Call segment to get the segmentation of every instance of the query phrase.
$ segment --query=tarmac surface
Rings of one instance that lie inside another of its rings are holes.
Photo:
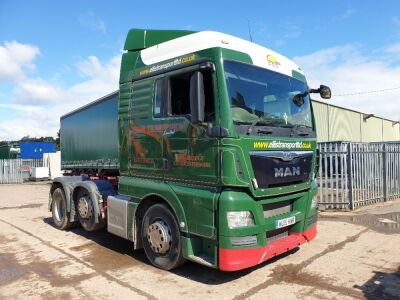
[[[400,299],[400,200],[382,203],[360,209],[356,212],[321,212],[318,226],[318,234],[316,239],[291,252],[253,268],[239,272],[227,273],[212,269],[193,263],[188,263],[176,270],[169,272],[157,269],[149,264],[142,250],[133,252],[132,243],[103,231],[89,233],[77,228],[67,231],[59,231],[54,227],[47,207],[50,184],[46,182],[18,185],[0,185],[0,299],[77,299],[112,298],[139,299],[143,298],[156,299],[312,299]]]

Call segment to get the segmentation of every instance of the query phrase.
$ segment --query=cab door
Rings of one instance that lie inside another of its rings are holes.
[[[168,91],[166,110],[166,115],[164,118],[164,130],[163,134],[164,140],[163,154],[164,166],[164,179],[168,181],[181,182],[210,185],[217,185],[218,181],[218,142],[217,138],[209,136],[207,128],[215,126],[216,122],[215,113],[215,83],[214,72],[210,69],[206,69],[202,71],[204,80],[205,100],[205,120],[204,124],[194,124],[190,121],[191,117],[190,104],[190,79],[194,72],[198,71],[199,65],[191,68],[187,68],[167,74],[166,79],[166,87]]]
[[[218,156],[219,140],[215,137],[211,137],[206,128],[216,126],[216,115],[215,110],[216,102],[216,84],[214,72],[209,69],[202,71],[204,80],[205,92],[205,123],[200,125],[191,123],[190,98],[190,80],[193,73],[199,70],[199,65],[166,74],[165,81],[166,95],[163,137],[163,153],[164,181],[168,184],[178,197],[185,211],[189,232],[209,238],[215,238],[216,234],[215,213],[218,194],[219,172],[219,161]]]

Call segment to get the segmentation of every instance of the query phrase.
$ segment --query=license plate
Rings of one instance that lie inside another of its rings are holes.
[[[289,226],[294,224],[295,222],[295,216],[293,216],[291,217],[275,221],[275,228],[277,229]]]

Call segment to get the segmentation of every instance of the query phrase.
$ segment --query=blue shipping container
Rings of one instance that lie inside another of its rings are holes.
[[[31,159],[42,158],[44,153],[52,153],[56,152],[56,147],[54,142],[35,142],[27,141],[25,142],[21,142],[20,145],[20,157],[23,159]]]

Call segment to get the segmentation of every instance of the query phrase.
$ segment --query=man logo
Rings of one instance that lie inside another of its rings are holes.
[[[283,152],[282,154],[282,158],[280,158],[284,161],[290,161],[294,159],[295,157],[296,156],[292,153],[288,152]]]
[[[274,177],[276,178],[281,177],[296,176],[300,176],[301,172],[300,171],[300,167],[286,167],[284,168],[274,168],[275,173]]]

